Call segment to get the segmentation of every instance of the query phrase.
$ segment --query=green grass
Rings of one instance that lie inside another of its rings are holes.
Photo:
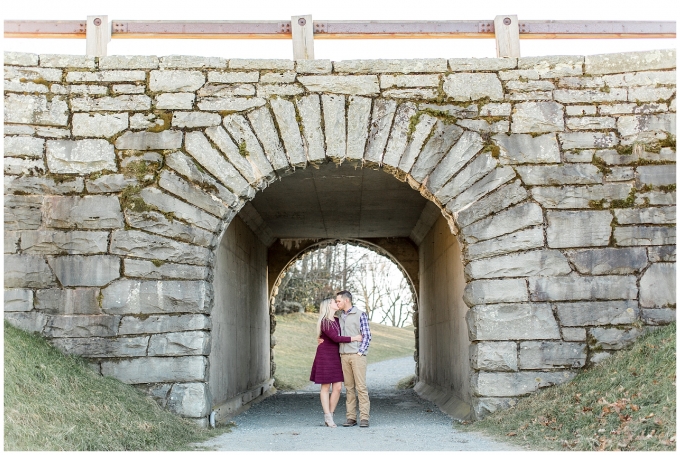
[[[276,322],[275,336],[277,343],[274,351],[276,367],[276,387],[281,390],[292,390],[302,388],[310,384],[309,377],[316,350],[317,344],[315,332],[318,315],[311,313],[296,313],[285,315],[276,315]],[[372,363],[389,359],[413,355],[415,348],[413,328],[399,328],[371,323],[371,340],[367,362]]]
[[[40,337],[19,330],[4,322],[4,449],[14,451],[53,451],[76,450],[86,451],[133,450],[191,450],[190,443],[201,441],[225,432],[225,427],[212,430],[198,428],[195,424],[160,408],[155,402],[132,387],[112,378],[102,377],[91,370],[83,359],[72,356],[65,356]]]
[[[479,431],[494,435],[533,450],[600,450],[675,451],[676,444],[676,325],[672,324],[641,337],[630,350],[619,352],[588,370],[581,373],[570,383],[546,389],[522,400],[513,408],[497,412],[480,421],[469,424],[456,424],[456,428]]]

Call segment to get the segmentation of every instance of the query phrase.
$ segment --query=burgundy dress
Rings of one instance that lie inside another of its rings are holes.
[[[344,380],[339,351],[339,343],[347,343],[351,342],[351,337],[343,336],[340,335],[340,327],[338,318],[336,317],[333,322],[327,321],[322,321],[321,332],[322,343],[318,345],[310,376],[310,380],[317,384],[324,384],[340,382]]]

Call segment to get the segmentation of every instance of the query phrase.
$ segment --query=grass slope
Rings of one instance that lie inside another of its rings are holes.
[[[315,331],[318,315],[310,313],[295,313],[276,316],[276,327],[274,335],[277,341],[274,360],[276,364],[276,388],[284,390],[298,389],[309,385],[309,377],[317,346]],[[413,355],[415,348],[413,328],[398,328],[372,323],[370,325],[372,338],[367,361],[371,363],[389,359]]]
[[[647,451],[676,450],[676,325],[672,324],[641,337],[630,350],[619,352],[590,369],[581,373],[570,383],[546,389],[522,400],[513,408],[497,412],[483,420],[467,425],[456,424],[456,428],[481,431],[488,434],[500,436],[531,449],[566,450],[630,450]]]
[[[150,398],[143,395],[132,387],[112,378],[102,377],[91,370],[83,359],[63,355],[39,336],[29,334],[4,323],[4,450],[41,451],[85,450],[89,451],[132,450],[190,450],[190,443],[204,440],[225,432],[224,428],[215,430],[201,429],[192,423],[162,409]]]

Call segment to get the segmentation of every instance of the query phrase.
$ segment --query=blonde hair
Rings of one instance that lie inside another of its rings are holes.
[[[319,316],[316,327],[317,337],[320,337],[322,328],[326,328],[328,324],[334,322],[334,317],[335,311],[331,307],[331,303],[335,301],[332,299],[324,299],[320,305]]]

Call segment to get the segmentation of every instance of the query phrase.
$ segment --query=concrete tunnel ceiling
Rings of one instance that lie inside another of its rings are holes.
[[[354,164],[344,163],[340,165],[330,162],[317,167],[311,166],[299,170],[274,182],[266,189],[258,193],[251,203],[271,231],[273,238],[356,238],[409,237],[428,201],[406,183],[379,169],[358,167]]]

